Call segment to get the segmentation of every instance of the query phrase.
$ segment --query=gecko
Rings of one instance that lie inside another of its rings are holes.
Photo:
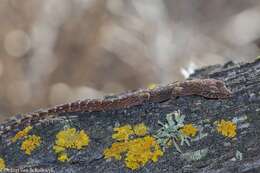
[[[144,103],[155,103],[162,102],[182,96],[186,96],[195,95],[204,97],[210,99],[223,99],[231,97],[231,92],[225,85],[223,81],[215,79],[195,79],[191,80],[187,80],[182,82],[176,82],[163,86],[157,87],[153,89],[142,89],[126,92],[125,94],[121,94],[117,95],[104,97],[103,99],[87,99],[64,104],[53,107],[48,109],[35,111],[35,112],[15,116],[0,125],[0,134],[3,134],[20,125],[29,125],[44,119],[55,117],[60,115],[60,113],[83,112],[105,111],[129,108],[140,105]]]

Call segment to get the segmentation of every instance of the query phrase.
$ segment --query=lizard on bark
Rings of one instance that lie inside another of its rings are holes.
[[[163,86],[157,87],[154,89],[143,89],[137,90],[123,94],[112,96],[108,96],[101,99],[88,99],[60,105],[54,107],[49,109],[36,111],[22,115],[18,115],[11,118],[5,122],[0,125],[0,134],[4,134],[16,127],[20,125],[28,125],[50,117],[57,116],[61,113],[78,112],[84,112],[103,111],[120,109],[129,108],[135,106],[140,105],[144,103],[149,102],[153,103],[166,101],[172,98],[183,96],[196,95],[211,99],[223,99],[231,97],[231,92],[225,85],[222,81],[214,79],[195,79],[193,80],[188,80],[181,82],[177,82]]]

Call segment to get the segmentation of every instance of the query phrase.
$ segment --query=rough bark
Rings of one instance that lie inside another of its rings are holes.
[[[8,135],[1,136],[0,147],[0,155],[5,161],[7,167],[20,170],[25,169],[35,168],[47,170],[55,172],[100,172],[104,173],[125,172],[133,172],[126,167],[123,160],[119,161],[113,159],[108,162],[103,156],[103,152],[105,148],[110,147],[113,141],[112,137],[113,129],[118,123],[119,125],[143,123],[148,126],[151,134],[155,133],[160,127],[158,120],[165,123],[166,114],[179,110],[185,116],[185,123],[192,123],[203,128],[203,132],[208,134],[199,140],[191,142],[190,146],[186,145],[180,146],[183,153],[187,153],[196,151],[207,148],[208,152],[205,157],[197,160],[188,160],[184,158],[182,153],[178,152],[174,146],[172,146],[166,149],[163,156],[159,158],[158,162],[149,162],[134,172],[180,172],[229,173],[255,173],[260,172],[260,82],[260,60],[254,62],[237,64],[230,62],[222,66],[219,65],[207,67],[196,71],[190,78],[213,78],[223,80],[227,86],[233,93],[232,97],[228,99],[208,99],[197,96],[185,96],[159,103],[147,103],[140,106],[136,106],[128,109],[86,113],[77,112],[73,113],[64,113],[59,118],[49,119],[40,123],[34,124],[31,133],[41,136],[42,142],[39,148],[34,151],[31,155],[24,154],[20,149],[21,141],[13,143],[9,141],[20,129],[12,129]],[[89,134],[90,140],[89,144],[85,149],[77,151],[73,150],[68,152],[71,158],[69,162],[62,163],[57,160],[57,157],[52,148],[55,140],[55,135],[61,130],[69,126],[84,130]],[[222,119],[227,120],[237,120],[237,134],[235,138],[228,138],[223,136],[216,132],[214,122]],[[243,157],[239,159],[235,154],[241,152]]]

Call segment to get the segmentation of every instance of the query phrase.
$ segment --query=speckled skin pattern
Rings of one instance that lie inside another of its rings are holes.
[[[65,104],[56,106],[52,108],[44,110],[40,110],[35,112],[15,116],[0,125],[0,134],[3,134],[13,129],[13,130],[20,125],[24,126],[32,124],[41,120],[57,116],[61,113],[78,112],[84,112],[103,111],[128,108],[134,106],[140,105],[146,102],[161,102],[166,101],[172,98],[183,96],[196,95],[211,99],[223,99],[231,97],[231,91],[227,89],[225,85],[222,81],[214,79],[195,79],[193,80],[189,80],[182,82],[177,82],[163,86],[157,87],[154,89],[143,89],[137,90],[123,94],[111,96],[104,97],[103,99],[88,99]]]

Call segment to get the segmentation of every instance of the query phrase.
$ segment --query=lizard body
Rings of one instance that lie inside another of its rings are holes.
[[[43,119],[47,118],[52,115],[57,116],[61,113],[78,112],[84,112],[103,111],[120,109],[127,108],[135,106],[140,105],[146,102],[161,102],[169,100],[169,99],[181,96],[196,95],[201,96],[206,98],[217,99],[222,99],[230,97],[231,93],[226,87],[222,81],[214,79],[195,79],[193,80],[189,80],[182,82],[177,82],[164,86],[158,87],[154,89],[142,89],[115,96],[110,97],[106,97],[103,99],[88,99],[65,104],[56,106],[50,109],[42,110],[22,115],[18,115],[12,118],[8,121],[3,123],[0,127],[0,134],[6,133],[6,132],[15,127],[19,126],[19,124],[28,125]]]

